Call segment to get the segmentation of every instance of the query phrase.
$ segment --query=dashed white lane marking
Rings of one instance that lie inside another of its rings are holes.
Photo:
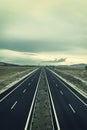
[[[16,87],[6,95],[1,99],[0,98],[0,102],[4,101],[8,96],[12,93],[24,83],[29,77],[28,77],[24,80],[22,81],[24,82],[22,82]],[[33,70],[33,71],[29,73],[29,76],[34,72],[38,69]]]
[[[17,103],[17,101],[14,101],[16,102],[12,105],[11,110],[14,108]]]
[[[23,92],[24,94],[26,91],[26,89],[24,89]]]
[[[32,83],[27,84],[30,85]]]
[[[0,100],[1,103],[4,99],[5,99],[18,88],[26,81],[29,77],[27,78],[16,87],[5,96]]]
[[[61,95],[63,95],[63,93],[64,92],[60,91]]]
[[[69,106],[73,112],[74,113],[76,113],[74,109],[71,105],[70,103]]]
[[[57,74],[51,70],[49,69],[52,73],[56,75],[55,77],[67,88],[77,99],[87,107],[87,103],[86,103],[78,96],[66,85],[64,85],[66,84],[61,81],[62,79],[61,80],[59,79]],[[56,77],[56,76],[57,76],[58,77]]]

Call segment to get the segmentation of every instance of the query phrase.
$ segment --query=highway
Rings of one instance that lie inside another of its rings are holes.
[[[38,83],[40,77],[41,69],[36,70],[34,73],[33,73],[15,85],[6,91],[4,93],[0,94],[0,130],[26,130],[26,124],[28,117],[32,102]]]
[[[54,106],[57,119],[58,125],[58,127],[56,128],[54,125],[55,129],[55,130],[58,128],[60,130],[87,130],[87,99],[81,95],[76,91],[73,89],[67,84],[58,77],[48,69],[46,69],[46,73],[47,77],[48,85],[52,98]]]
[[[55,130],[87,130],[87,99],[80,94],[72,88],[66,83],[57,76],[51,71],[49,69],[45,68],[46,74],[46,79],[47,81],[49,94],[51,97],[50,101],[51,109],[53,120]],[[36,94],[41,75],[41,68],[40,68],[10,88],[6,91],[1,94],[0,95],[0,130],[29,130],[29,126],[28,126],[32,117],[30,115],[32,112]]]

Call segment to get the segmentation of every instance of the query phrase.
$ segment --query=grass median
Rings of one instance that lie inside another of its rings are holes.
[[[31,130],[53,130],[52,122],[51,117],[50,106],[49,101],[48,90],[46,81],[45,74],[44,70],[42,70],[42,72],[40,82],[38,88],[36,99],[35,110],[33,116],[31,127]]]

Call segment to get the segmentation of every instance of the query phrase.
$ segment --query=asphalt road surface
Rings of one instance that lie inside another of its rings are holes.
[[[0,95],[0,130],[25,130],[25,127],[30,109],[35,92],[39,79],[41,71],[41,69],[38,69],[37,71],[33,73],[29,76],[24,79]],[[56,111],[56,115],[60,128],[60,130],[87,130],[87,99],[81,95],[67,84],[59,78],[55,76],[52,72],[47,69],[45,69],[48,82],[52,97],[54,105]]]
[[[32,101],[32,99],[33,99],[36,88],[39,78],[41,70],[42,69],[38,69],[38,70],[29,76],[12,87],[0,95],[0,130],[24,130],[28,115]]]
[[[87,130],[87,99],[82,96],[63,81],[59,78],[55,76],[56,75],[52,73],[52,72],[47,69],[46,68],[46,73],[49,85],[49,86],[51,93],[55,108],[58,121],[59,125],[61,130]]]

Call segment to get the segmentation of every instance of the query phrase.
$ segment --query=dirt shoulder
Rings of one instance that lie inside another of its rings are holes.
[[[51,118],[50,107],[49,103],[48,90],[46,81],[45,76],[44,70],[42,70],[42,73],[40,81],[38,88],[36,99],[35,109],[32,122],[31,129],[32,130],[53,130],[52,122]]]
[[[66,69],[62,68],[64,69],[58,69],[58,68],[54,70],[55,72],[66,80],[74,85],[79,89],[85,93],[87,93],[87,76],[86,78],[87,74],[86,70],[85,70],[81,68],[82,69],[74,68],[75,69],[71,68]]]
[[[32,67],[26,67],[16,66],[18,67],[14,66],[16,67],[10,66],[0,66],[0,93],[4,90],[6,89],[4,88],[8,88],[8,84],[10,87],[10,84],[17,81],[23,77],[24,76],[28,74],[36,68]]]

